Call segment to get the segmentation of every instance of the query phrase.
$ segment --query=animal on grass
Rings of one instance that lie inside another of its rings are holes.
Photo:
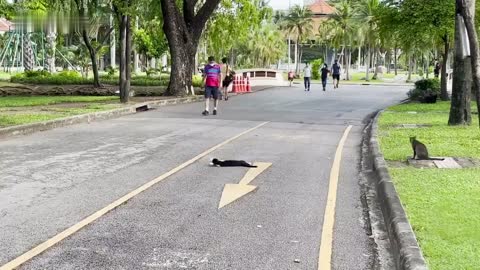
[[[445,160],[442,158],[430,158],[428,152],[427,148],[424,144],[417,140],[415,136],[409,138],[413,149],[413,159],[424,160]]]
[[[254,165],[243,160],[220,160],[216,158],[213,158],[210,164],[214,166],[223,167],[244,167],[255,168],[258,167]]]

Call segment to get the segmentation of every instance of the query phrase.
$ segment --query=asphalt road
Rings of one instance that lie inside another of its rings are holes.
[[[153,186],[22,265],[21,269],[312,269],[317,269],[331,167],[340,139],[348,125],[353,126],[343,150],[337,194],[332,250],[332,269],[370,269],[375,256],[375,248],[366,228],[359,185],[359,171],[360,147],[365,120],[370,113],[406,98],[407,88],[378,86],[341,86],[339,90],[320,91],[320,86],[314,86],[310,93],[298,88],[278,88],[235,97],[220,104],[218,116],[202,116],[203,104],[197,103],[166,107],[112,120],[72,126],[0,141],[0,267],[133,190],[205,151],[263,122],[268,123],[222,146]],[[273,163],[253,181],[257,189],[219,210],[218,206],[225,184],[236,184],[245,174],[248,168],[218,168],[207,166],[212,157]]]

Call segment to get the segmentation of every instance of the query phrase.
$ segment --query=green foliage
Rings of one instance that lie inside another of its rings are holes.
[[[116,69],[111,66],[107,66],[109,67],[106,67],[105,71],[107,72],[107,76],[109,77],[113,77],[115,75]]]
[[[435,78],[436,79],[423,79],[416,82],[415,83],[415,88],[408,92],[408,95],[410,99],[414,100],[418,100],[423,98],[428,95],[437,94],[441,93],[440,92],[440,84],[439,80]]]
[[[165,35],[162,29],[162,25],[160,21],[156,18],[149,20],[144,24],[142,28],[135,31],[133,39],[134,39],[134,43],[139,53],[146,55],[149,59],[152,58],[160,58],[168,49],[168,43],[166,39]]]
[[[320,78],[320,69],[323,63],[324,63],[323,59],[317,59],[313,61],[312,61],[311,65],[312,69],[312,78],[315,80],[319,80]]]
[[[196,75],[194,75],[192,79],[192,83],[194,87],[203,87],[203,80],[202,76]]]
[[[7,0],[0,0],[0,17],[4,17],[5,18],[10,19],[13,17],[14,13],[14,6],[6,1]]]
[[[278,27],[272,23],[273,10],[264,1],[258,0],[223,0],[217,10],[211,17],[207,25],[204,35],[207,45],[208,54],[217,56],[218,59],[231,55],[237,56],[234,62],[236,66],[248,67],[257,66],[265,66],[275,62],[283,56],[286,48],[283,40],[283,36]],[[264,56],[259,56],[260,51],[265,51]],[[268,47],[274,51],[266,51],[264,47]],[[206,59],[201,59],[202,62],[206,62]],[[269,37],[264,37],[265,33]]]

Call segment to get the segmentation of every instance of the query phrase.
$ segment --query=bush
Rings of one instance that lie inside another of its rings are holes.
[[[203,87],[203,80],[202,76],[198,75],[194,75],[192,79],[192,85],[195,87]]]
[[[323,63],[323,59],[319,58],[321,59],[317,59],[312,62],[312,79],[315,80],[319,80],[320,78],[320,69]]]
[[[24,76],[25,77],[31,78],[32,77],[45,77],[50,75],[51,74],[47,71],[45,70],[39,70],[37,71],[25,71]],[[19,75],[23,75],[21,74],[16,74]]]
[[[415,83],[415,88],[421,90],[432,90],[440,92],[440,81],[437,79],[423,79],[416,82]]]
[[[55,74],[51,74],[46,71],[28,71],[24,73],[17,74],[11,77],[10,81],[14,83],[35,84],[47,84],[56,85],[79,84],[91,84],[93,80],[83,79],[78,72],[74,71],[63,71]]]
[[[416,82],[415,83],[415,89],[410,90],[408,93],[408,97],[412,100],[413,100],[423,101],[427,99],[431,100],[436,94],[438,96],[440,92],[440,83],[438,79],[423,79]]]
[[[109,77],[113,77],[115,73],[116,70],[111,66],[109,66],[105,68],[106,73],[107,71],[107,76]]]

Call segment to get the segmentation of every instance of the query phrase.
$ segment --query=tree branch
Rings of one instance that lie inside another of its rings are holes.
[[[184,0],[183,3],[183,14],[185,23],[188,28],[190,28],[192,25],[193,21],[195,17],[195,7],[197,0]]]
[[[219,4],[221,0],[207,0],[203,5],[195,16],[193,22],[192,27],[190,30],[193,36],[194,40],[198,40],[202,33],[204,27],[210,16],[217,7]]]
[[[97,53],[101,48],[102,47],[106,40],[110,35],[112,33],[114,29],[114,27],[110,27],[108,31],[104,35],[100,40],[99,38],[99,45],[96,49],[95,47],[95,50]]]

